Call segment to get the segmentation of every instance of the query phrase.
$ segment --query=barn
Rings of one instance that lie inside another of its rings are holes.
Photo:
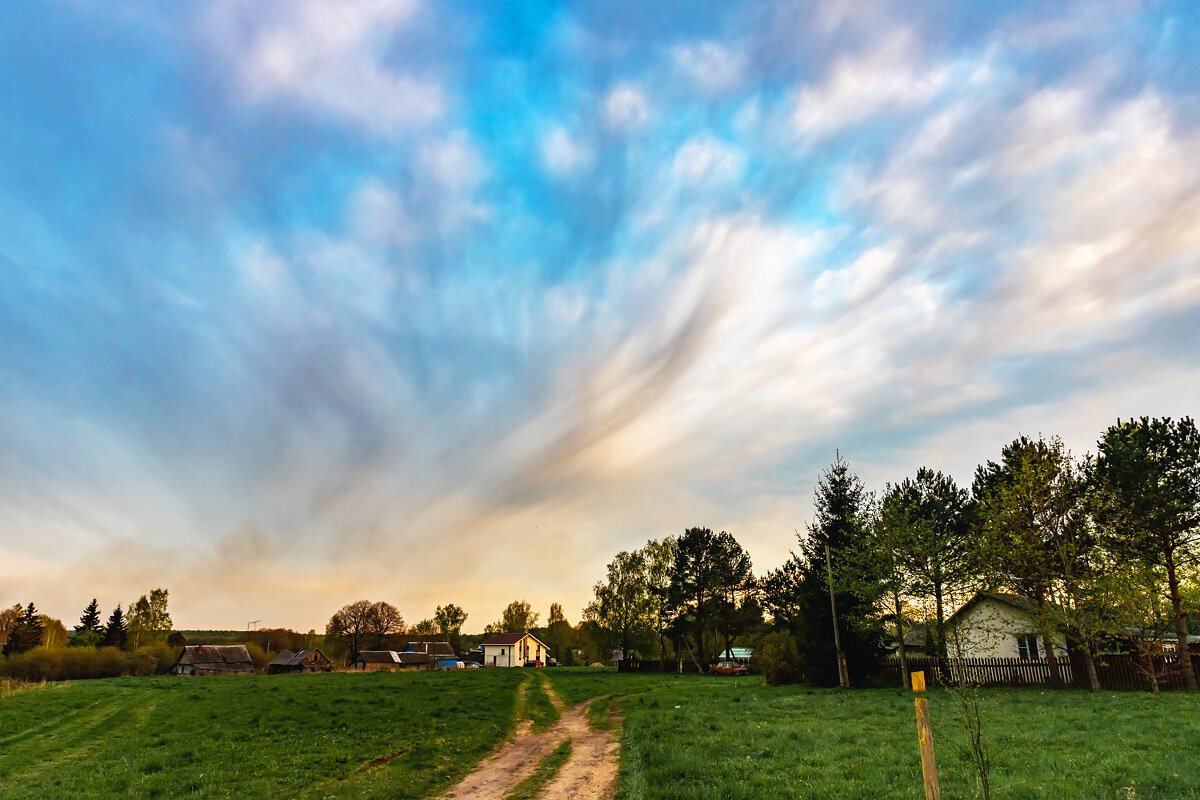
[[[267,666],[267,674],[279,674],[305,672],[328,672],[333,670],[333,663],[317,649],[304,649],[295,653],[285,649],[278,654]]]
[[[246,674],[255,672],[255,668],[245,645],[190,645],[185,647],[171,670],[172,674],[179,675]]]

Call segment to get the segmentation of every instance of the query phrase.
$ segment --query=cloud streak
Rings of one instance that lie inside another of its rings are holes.
[[[1200,343],[1200,178],[1194,74],[1187,69],[1187,5],[1124,9],[1116,22],[1069,9],[1053,20],[1015,6],[987,19],[830,3],[713,10],[669,27],[656,12],[583,4],[538,17],[493,19],[475,7],[361,1],[342,6],[215,3],[196,11],[196,35],[172,33],[167,5],[96,21],[87,7],[49,8],[23,24],[71,35],[93,23],[108,26],[108,43],[79,48],[80,73],[50,69],[37,79],[47,97],[71,90],[73,105],[17,102],[20,87],[0,85],[0,108],[14,133],[0,142],[0,582],[12,596],[69,618],[96,593],[106,607],[166,584],[180,625],[237,628],[250,616],[307,630],[359,595],[392,600],[413,620],[456,601],[482,626],[515,596],[579,609],[611,553],[698,523],[735,532],[765,570],[783,559],[807,516],[817,474],[838,447],[876,485],[929,464],[969,480],[971,467],[1018,433],[1059,432],[1080,452],[1117,416],[1191,413],[1200,380],[1192,354]],[[27,72],[37,52],[0,46],[0,77]],[[114,85],[137,98],[114,113]]]

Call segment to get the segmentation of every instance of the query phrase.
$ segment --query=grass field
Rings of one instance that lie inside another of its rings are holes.
[[[421,798],[446,788],[471,769],[512,727],[517,686],[524,677],[521,670],[479,670],[457,673],[436,672],[192,678],[169,677],[80,681],[24,690],[0,702],[0,798],[107,797],[157,798],[196,795],[210,798],[283,797],[308,798]]]
[[[167,797],[419,798],[436,796],[465,774],[524,718],[544,729],[558,714],[526,670],[474,670],[446,673],[200,678],[152,678],[81,681],[20,691],[0,701],[0,798],[48,798],[84,796]],[[797,686],[763,689],[754,678],[616,674],[610,670],[556,669],[538,671],[569,704],[597,697],[615,698],[598,706],[592,722],[603,725],[609,705],[623,714],[618,799],[922,798],[911,694],[893,690],[836,691]],[[1163,694],[1054,692],[1033,689],[984,692],[985,729],[996,747],[992,781],[995,798],[1200,798],[1200,697],[1178,693]],[[973,797],[970,773],[956,750],[961,740],[953,697],[937,690],[929,694],[945,800]]]
[[[630,695],[617,703],[625,716],[617,797],[653,800],[828,798],[923,798],[912,693],[883,689],[846,692],[793,686],[763,689],[755,678],[550,672],[555,689],[572,700],[605,695]],[[1026,689],[984,691],[981,696],[987,735],[994,746],[993,797],[1008,800],[1027,798],[1200,798],[1200,697],[1177,692],[1164,694],[1059,692]],[[944,799],[975,797],[972,773],[961,755],[964,742],[954,698],[942,690],[928,693]]]

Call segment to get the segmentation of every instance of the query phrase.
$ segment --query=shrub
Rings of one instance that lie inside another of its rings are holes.
[[[762,675],[765,684],[770,685],[796,680],[799,674],[799,656],[795,641],[789,634],[782,632],[774,632],[764,637],[755,649],[751,659],[751,670]]]

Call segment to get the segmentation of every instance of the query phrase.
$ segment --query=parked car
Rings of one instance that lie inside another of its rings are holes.
[[[725,675],[742,676],[749,675],[750,671],[746,666],[734,661],[722,660],[710,666],[709,673],[717,675]]]
[[[541,660],[527,660],[524,664],[525,667],[540,667],[545,666]]]

